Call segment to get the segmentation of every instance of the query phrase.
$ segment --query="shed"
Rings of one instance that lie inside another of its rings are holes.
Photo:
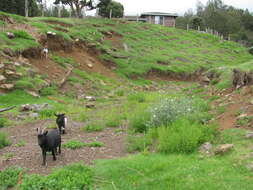
[[[176,17],[177,19],[178,15],[169,13],[155,12],[144,12],[146,13],[142,13],[140,17],[146,20],[147,23],[155,24],[159,24],[165,26],[171,27],[175,27],[176,21]]]

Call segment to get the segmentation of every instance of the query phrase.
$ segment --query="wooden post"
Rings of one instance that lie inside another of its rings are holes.
[[[28,14],[28,0],[25,0],[25,17],[26,17],[30,16]]]
[[[198,26],[198,31],[200,31],[200,26]]]
[[[187,31],[189,31],[189,24],[187,24]]]
[[[111,20],[112,16],[112,9],[110,9],[110,13],[109,17]]]
[[[228,39],[230,42],[231,39],[230,34],[228,34]]]
[[[139,17],[137,13],[136,20],[138,23],[139,21]]]
[[[225,39],[224,38],[222,34],[221,36],[221,40]]]

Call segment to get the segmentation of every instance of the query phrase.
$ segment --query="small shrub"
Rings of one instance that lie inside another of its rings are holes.
[[[0,118],[0,128],[2,128],[6,126],[8,122],[9,121],[5,118]]]
[[[133,93],[129,95],[128,95],[127,99],[128,97],[128,101],[135,101],[141,103],[146,101],[145,94],[145,93],[140,92],[138,93]]]
[[[213,137],[214,130],[210,130],[205,127],[207,127],[195,122],[196,123],[191,123],[189,120],[185,119],[179,119],[181,120],[177,120],[170,125],[168,126],[164,126],[157,129],[158,131],[158,151],[164,153],[189,153],[194,151],[199,145],[201,143],[204,141],[209,140]]]
[[[253,46],[249,48],[249,53],[253,55]]]
[[[121,119],[119,115],[115,113],[114,113],[107,115],[105,119],[106,121],[105,120],[105,125],[108,127],[119,127],[121,123]]]
[[[126,143],[126,148],[128,152],[132,153],[138,151],[144,151],[147,147],[148,146],[152,144],[152,138],[148,138],[150,137],[146,135],[136,136],[130,136],[130,134],[127,138]]]
[[[81,122],[85,122],[87,120],[87,116],[86,112],[82,111],[77,118],[77,120]]]
[[[20,90],[26,89],[30,88],[28,89],[34,88],[34,85],[31,81],[23,79],[24,80],[20,80],[15,83],[15,88],[18,89],[22,89]]]
[[[90,147],[101,147],[105,145],[101,142],[95,141],[94,142],[86,143],[85,142],[85,146]]]
[[[13,187],[17,185],[19,175],[22,171],[22,169],[21,168],[17,168],[11,167],[12,168],[8,168],[2,171],[0,171],[0,189],[8,189]]]
[[[90,124],[86,126],[81,129],[87,132],[95,132],[102,131],[103,130],[103,126],[99,124]]]
[[[136,132],[140,132],[141,133],[147,130],[148,124],[147,126],[147,122],[150,118],[150,116],[149,112],[146,111],[145,107],[138,107],[129,117],[129,124],[132,129]]]
[[[10,145],[10,141],[7,139],[7,135],[4,133],[0,132],[0,149],[6,146]]]
[[[92,171],[89,168],[82,164],[71,164],[73,165],[66,166],[60,169],[52,170],[54,171],[47,176],[31,175],[27,176],[22,180],[22,184],[20,185],[18,189],[23,190],[39,189],[58,190],[70,189],[75,190],[80,189],[91,190],[93,181],[92,182],[93,175]]]
[[[40,95],[44,96],[55,95],[57,92],[57,87],[55,86],[50,87],[42,88],[40,91]]]
[[[118,96],[124,96],[124,90],[119,90],[114,93]]]
[[[71,140],[63,144],[63,147],[73,149],[77,149],[81,148],[85,146],[85,143],[75,140]]]
[[[149,110],[150,114],[150,118],[146,124],[149,128],[162,126],[162,125],[166,126],[179,117],[183,117],[190,114],[194,111],[193,103],[190,99],[182,98],[167,98],[153,105]]]
[[[31,40],[33,40],[33,37],[28,34],[27,32],[19,30],[15,30],[17,31],[13,31],[13,33],[15,36],[15,38],[21,38]]]
[[[41,119],[46,118],[54,117],[54,115],[56,112],[56,110],[54,109],[43,109],[45,110],[41,110],[39,113],[39,115]]]
[[[25,141],[24,140],[20,140],[17,144],[13,145],[16,147],[20,147],[25,146]]]
[[[101,142],[96,141],[88,143],[84,143],[76,140],[71,140],[67,142],[68,143],[63,144],[63,147],[73,149],[78,149],[84,147],[101,147],[105,145]]]
[[[248,117],[243,117],[238,119],[237,121],[236,119],[236,124],[239,126],[245,126],[251,122],[253,118],[253,117],[247,116]]]

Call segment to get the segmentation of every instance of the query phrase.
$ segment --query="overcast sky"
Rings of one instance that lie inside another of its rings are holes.
[[[139,14],[143,12],[148,12],[155,11],[172,13],[176,13],[180,15],[183,15],[189,8],[195,9],[197,0],[146,0],[114,0],[121,3],[124,5],[126,15],[134,15]],[[231,5],[237,8],[240,8],[244,9],[248,8],[252,13],[253,11],[253,0],[223,0],[223,2],[227,5]],[[205,5],[208,0],[199,0]],[[49,2],[53,2],[55,0],[49,0]]]

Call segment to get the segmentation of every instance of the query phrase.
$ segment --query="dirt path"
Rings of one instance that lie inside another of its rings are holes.
[[[45,121],[38,121],[33,123],[2,129],[0,130],[6,132],[11,137],[12,145],[4,148],[0,150],[1,157],[7,154],[13,154],[13,157],[9,159],[2,159],[0,162],[0,170],[12,166],[16,166],[29,169],[28,173],[48,174],[52,168],[59,167],[72,163],[77,162],[83,162],[86,164],[92,164],[93,161],[99,159],[108,159],[120,157],[124,156],[127,154],[124,149],[124,138],[126,134],[123,132],[115,133],[115,128],[107,128],[100,132],[87,133],[79,131],[82,126],[83,128],[83,124],[72,121],[70,123],[66,134],[62,136],[63,143],[73,139],[85,142],[99,141],[104,143],[104,147],[96,148],[90,147],[86,147],[79,149],[74,150],[63,148],[62,150],[62,154],[57,156],[57,161],[53,161],[51,153],[47,155],[47,166],[42,166],[42,156],[40,148],[37,143],[36,128],[43,124]],[[25,141],[25,146],[17,147],[14,145],[22,140]],[[45,124],[48,124],[53,121],[48,120]]]

